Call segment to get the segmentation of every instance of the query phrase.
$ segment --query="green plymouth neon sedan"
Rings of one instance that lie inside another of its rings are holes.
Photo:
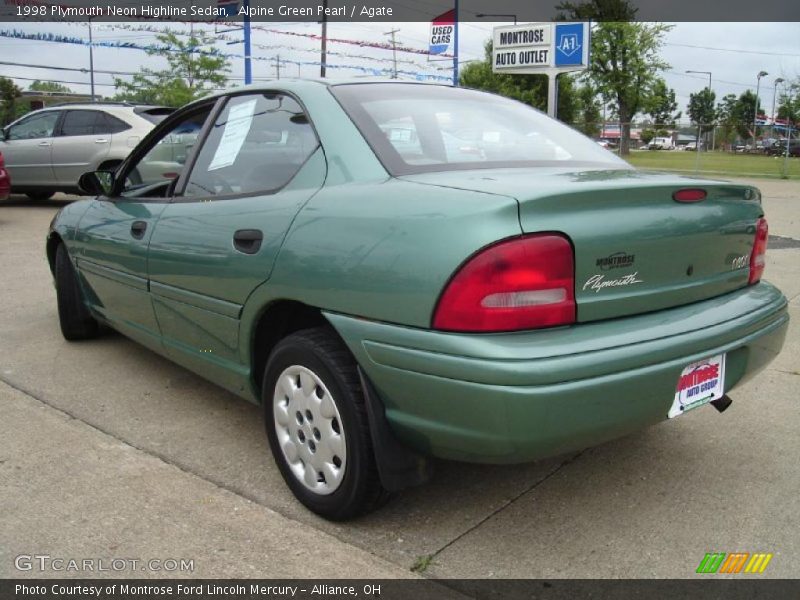
[[[763,368],[781,350],[788,325],[787,301],[778,289],[762,280],[768,234],[759,191],[749,186],[638,171],[581,134],[525,105],[487,93],[436,85],[378,82],[281,81],[204,98],[176,112],[154,129],[114,173],[87,173],[81,186],[97,198],[68,204],[54,219],[47,240],[47,255],[55,280],[61,331],[69,341],[94,337],[102,323],[262,407],[271,450],[287,485],[306,507],[330,519],[346,519],[376,508],[391,491],[422,482],[429,476],[428,456],[485,463],[520,463],[597,444],[709,404],[722,411],[730,404],[728,391]]]

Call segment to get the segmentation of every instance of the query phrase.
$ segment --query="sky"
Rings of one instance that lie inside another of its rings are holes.
[[[708,85],[708,75],[686,74],[686,70],[710,71],[717,100],[729,93],[740,94],[749,88],[755,91],[758,71],[767,71],[768,75],[761,80],[759,97],[766,112],[771,113],[775,78],[800,79],[800,23],[676,23],[665,37],[660,56],[672,66],[661,75],[675,91],[679,109],[685,114],[690,94]],[[258,23],[265,29],[282,31],[282,34],[257,29],[253,31],[253,56],[268,60],[253,60],[253,74],[258,80],[276,76],[275,58],[280,54],[283,76],[318,77],[320,68],[312,64],[292,64],[319,62],[319,41],[304,36],[321,32],[318,23]],[[0,61],[48,66],[88,69],[89,54],[87,46],[15,39],[0,36]],[[328,37],[359,41],[389,41],[387,32],[394,29],[398,45],[427,51],[429,23],[328,23]],[[144,65],[157,70],[166,66],[164,59],[148,56],[141,50],[95,47],[94,62],[96,71],[136,71]],[[391,69],[392,51],[334,42],[328,44],[330,64],[370,68]],[[88,93],[89,72],[66,71],[0,64],[0,75],[14,78],[23,90],[35,79],[82,82],[65,84],[75,91]],[[96,43],[120,41],[144,45],[155,43],[155,33],[141,30],[142,23],[94,23],[93,38]],[[508,23],[462,22],[460,29],[460,56],[462,63],[483,58],[483,46],[495,25]],[[50,23],[0,23],[0,34],[15,29],[28,33],[45,32],[88,39],[86,24]],[[452,60],[428,62],[424,55],[398,51],[398,70],[452,77]],[[216,44],[223,53],[242,54],[241,33],[236,31],[216,36],[227,37]],[[235,85],[243,83],[243,61],[237,57],[231,61],[230,84]],[[365,76],[365,72],[344,68],[330,68],[329,77]],[[96,73],[96,84],[113,83],[112,74]],[[98,85],[96,92],[111,95],[115,90],[112,86]],[[214,25],[196,25],[198,29],[214,34]],[[188,30],[188,25],[177,23],[169,25],[177,30]]]

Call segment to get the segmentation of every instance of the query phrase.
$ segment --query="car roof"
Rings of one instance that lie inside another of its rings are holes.
[[[300,79],[294,78],[266,79],[254,84],[246,85],[219,91],[194,101],[185,106],[190,106],[214,98],[251,91],[255,92],[262,91],[276,91],[298,92],[317,90],[343,85],[358,85],[381,84],[404,85],[426,85],[448,87],[453,87],[450,83],[434,81],[416,81],[374,77],[360,78],[340,78],[336,79],[326,78],[304,78]]]

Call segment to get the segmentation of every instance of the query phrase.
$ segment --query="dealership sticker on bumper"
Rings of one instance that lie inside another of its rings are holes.
[[[673,418],[687,411],[722,397],[724,393],[725,359],[725,354],[720,354],[704,360],[693,363],[684,368],[679,378],[677,385],[673,403],[668,413],[668,418]]]

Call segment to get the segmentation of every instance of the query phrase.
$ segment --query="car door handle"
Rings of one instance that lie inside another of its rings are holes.
[[[146,231],[147,225],[146,221],[134,221],[131,226],[130,231],[132,236],[136,239],[142,239]]]
[[[109,140],[104,138],[99,138],[95,140],[95,143],[99,144],[108,143]]]
[[[47,147],[51,146],[51,143],[46,141],[43,141],[39,143],[38,146],[43,147]]]
[[[262,231],[254,229],[241,229],[234,232],[233,241],[234,247],[239,251],[246,254],[254,254],[258,252],[263,240],[263,235]]]

